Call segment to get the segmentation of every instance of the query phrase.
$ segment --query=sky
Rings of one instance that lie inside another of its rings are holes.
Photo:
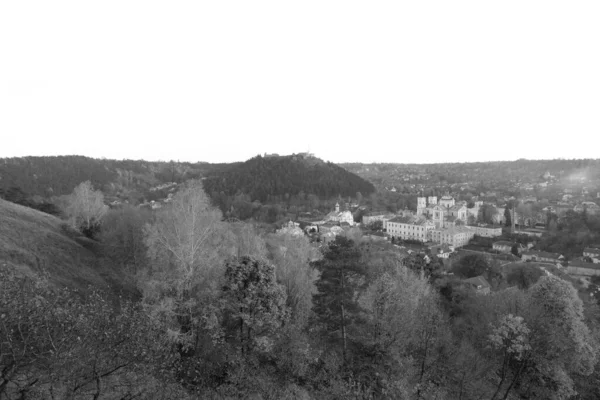
[[[150,0],[54,1],[0,0],[0,157],[79,154],[99,158],[225,162],[242,161],[263,153],[291,154],[308,151],[329,162],[384,162],[417,163],[600,157],[600,1],[447,1],[310,1],[224,1],[154,1]]]

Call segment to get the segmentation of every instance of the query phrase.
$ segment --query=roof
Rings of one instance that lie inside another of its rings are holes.
[[[395,223],[393,222],[402,223],[412,223],[414,218],[410,216],[397,216],[387,222],[390,222]]]
[[[596,248],[584,248],[583,252],[585,253],[589,253],[600,254],[600,249]]]
[[[510,246],[512,248],[516,243],[511,242],[507,241],[498,241],[493,243],[493,246],[497,245],[504,246]]]
[[[454,211],[458,211],[462,209],[463,208],[467,208],[463,205],[461,204],[457,204],[449,208],[449,210]]]
[[[478,287],[479,286],[490,288],[491,288],[490,284],[487,281],[483,276],[479,276],[471,278],[465,280],[464,282],[471,284]]]
[[[521,254],[524,255],[528,255],[537,256],[543,258],[550,258],[558,260],[558,259],[562,257],[562,255],[555,253],[551,253],[543,251],[529,250],[530,251],[525,251]]]
[[[599,270],[600,268],[600,264],[589,263],[581,260],[570,260],[568,264],[569,267],[573,267],[590,269]]]

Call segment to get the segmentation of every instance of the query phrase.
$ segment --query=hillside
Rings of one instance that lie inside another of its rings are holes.
[[[356,196],[357,191],[364,195],[374,192],[373,185],[356,175],[332,163],[323,161],[312,156],[293,155],[289,156],[264,157],[259,156],[216,173],[204,180],[204,187],[209,194],[222,192],[226,195],[232,196],[239,192],[249,195],[252,200],[267,201],[270,196],[276,196],[295,195],[301,192],[318,195],[323,198],[330,198],[336,196]]]
[[[89,285],[109,291],[134,293],[135,289],[127,283],[125,274],[112,267],[97,255],[96,243],[79,235],[71,230],[59,219],[50,215],[0,199],[0,268],[13,268],[27,275],[45,275],[53,284],[85,290]]]
[[[12,188],[18,188],[29,196],[58,196],[71,193],[75,186],[84,181],[90,180],[95,187],[102,190],[106,195],[118,195],[122,197],[142,195],[151,187],[167,182],[180,182],[205,176],[214,170],[222,168],[224,164],[169,162],[134,160],[119,160],[97,159],[81,156],[49,156],[47,157],[21,157],[0,159],[0,191],[7,191]]]

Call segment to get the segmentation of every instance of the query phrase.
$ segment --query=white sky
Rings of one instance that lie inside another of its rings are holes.
[[[427,162],[600,157],[600,1],[360,1],[248,1],[127,1],[0,0],[0,156],[79,154],[94,157],[222,162],[241,161],[264,152],[285,154],[307,151],[332,162]]]

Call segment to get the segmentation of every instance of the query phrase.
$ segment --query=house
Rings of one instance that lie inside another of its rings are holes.
[[[502,235],[502,227],[499,225],[493,225],[480,224],[476,225],[472,225],[466,226],[466,228],[474,231],[475,235],[486,237],[497,237]]]
[[[569,262],[567,268],[567,273],[571,275],[584,276],[600,276],[600,264],[596,263],[590,263],[580,260],[573,260]]]
[[[541,251],[532,250],[529,250],[522,252],[521,257],[523,261],[529,261],[548,262],[557,264],[561,262],[565,258],[561,255],[556,253],[552,253]]]
[[[471,278],[465,280],[464,282],[475,290],[477,294],[489,294],[491,290],[491,286],[483,276],[479,276]]]
[[[583,252],[583,256],[591,258],[593,263],[600,264],[600,249],[598,248],[584,248]]]
[[[516,244],[517,243],[506,241],[497,241],[499,242],[494,242],[492,246],[494,250],[496,250],[503,253],[511,253],[512,249]]]

